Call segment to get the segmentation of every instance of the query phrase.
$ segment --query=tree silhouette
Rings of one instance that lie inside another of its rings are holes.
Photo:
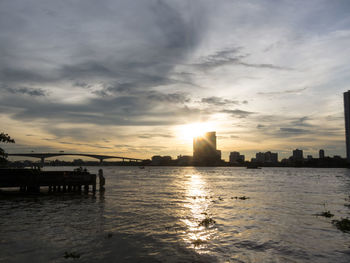
[[[15,140],[10,137],[9,135],[2,132],[0,134],[0,143],[15,143]],[[7,161],[7,155],[3,149],[1,147],[0,150],[0,165],[6,163]]]

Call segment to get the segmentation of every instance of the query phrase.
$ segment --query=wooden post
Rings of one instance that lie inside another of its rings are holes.
[[[105,191],[105,186],[104,188],[105,183],[105,179],[103,175],[103,170],[101,169],[99,169],[99,190],[101,191]]]

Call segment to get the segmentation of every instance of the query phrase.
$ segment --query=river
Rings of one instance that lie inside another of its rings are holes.
[[[95,196],[91,194],[49,194],[25,196],[21,195],[0,196],[0,262],[97,262],[338,262],[350,262],[350,233],[343,233],[332,224],[332,220],[350,217],[349,199],[350,189],[350,170],[344,169],[278,168],[264,168],[260,170],[253,170],[242,168],[146,167],[142,169],[135,167],[102,167],[106,178],[106,190],[104,194],[97,192]],[[328,210],[334,215],[333,219],[316,215]],[[72,167],[45,167],[46,170],[64,169],[71,171]],[[96,173],[100,167],[88,167],[89,172]],[[73,256],[80,257],[75,260],[69,257]]]

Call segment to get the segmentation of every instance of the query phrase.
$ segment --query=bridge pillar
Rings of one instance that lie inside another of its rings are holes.
[[[103,163],[103,158],[100,158],[99,161],[100,161],[100,165],[104,164]]]
[[[43,167],[45,162],[45,158],[43,157],[41,157],[41,167]]]

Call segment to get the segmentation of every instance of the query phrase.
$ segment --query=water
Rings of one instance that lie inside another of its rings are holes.
[[[73,260],[64,258],[65,252],[79,254],[80,258],[75,262],[339,262],[350,262],[350,234],[341,232],[331,223],[332,219],[350,217],[350,209],[344,204],[349,204],[350,184],[350,169],[318,169],[264,168],[260,170],[249,170],[242,168],[207,168],[147,167],[143,170],[136,167],[103,167],[106,180],[106,191],[104,195],[65,194],[55,195],[0,197],[0,262],[69,262]],[[335,216],[330,219],[314,215],[325,210],[331,211]],[[216,222],[207,227],[199,225],[204,218],[211,218]],[[235,199],[236,195],[250,197],[245,200]],[[91,167],[88,171],[96,173],[99,167]],[[59,169],[73,169],[63,167]]]

